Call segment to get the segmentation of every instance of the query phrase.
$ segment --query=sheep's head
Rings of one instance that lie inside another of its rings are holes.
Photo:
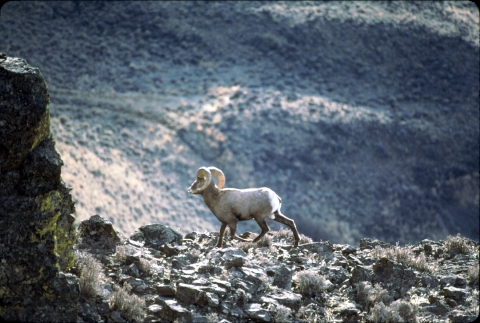
[[[188,189],[189,194],[199,194],[203,192],[207,188],[210,183],[212,179],[212,175],[218,178],[219,182],[218,186],[221,190],[225,183],[225,177],[222,171],[215,167],[201,167],[197,172],[197,178]]]

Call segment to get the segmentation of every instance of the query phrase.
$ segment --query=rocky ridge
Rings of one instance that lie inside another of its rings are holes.
[[[327,241],[315,242],[303,235],[299,248],[292,248],[293,237],[288,230],[273,231],[257,244],[229,240],[223,248],[214,248],[218,232],[192,232],[183,236],[166,226],[159,224],[145,225],[129,237],[118,240],[111,223],[96,215],[89,220],[82,223],[76,252],[79,260],[73,271],[84,281],[92,267],[101,269],[85,288],[79,301],[79,322],[241,322],[471,322],[478,317],[478,267],[479,243],[459,236],[449,238],[445,241],[424,240],[416,246],[394,246],[378,240],[362,239],[358,246],[334,244]],[[255,237],[253,233],[245,232],[242,237]],[[85,262],[91,266],[81,268]]]

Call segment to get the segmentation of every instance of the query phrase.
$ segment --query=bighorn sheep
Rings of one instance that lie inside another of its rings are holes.
[[[222,224],[220,230],[218,242],[215,247],[221,247],[223,243],[223,237],[227,224],[230,229],[230,233],[231,237],[241,241],[250,241],[237,236],[235,234],[238,221],[243,221],[253,219],[257,222],[262,231],[252,242],[257,242],[270,230],[266,222],[267,217],[290,227],[294,235],[295,241],[293,246],[298,246],[299,240],[299,235],[293,220],[285,216],[280,212],[281,202],[281,198],[273,191],[267,187],[245,189],[223,188],[225,181],[225,177],[222,171],[215,167],[200,167],[197,173],[197,178],[188,189],[189,194],[201,194],[206,205]],[[212,179],[213,176],[217,177],[219,181],[218,188]]]

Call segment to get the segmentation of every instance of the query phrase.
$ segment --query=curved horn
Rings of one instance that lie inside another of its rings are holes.
[[[207,188],[210,183],[211,179],[212,179],[212,175],[208,168],[204,167],[201,167],[197,172],[197,177],[204,178],[205,180],[205,182],[203,186],[197,189],[198,192],[201,192]]]
[[[212,175],[218,178],[219,182],[218,187],[219,189],[223,188],[224,185],[226,180],[225,177],[224,173],[219,169],[215,167],[208,167],[208,168]]]

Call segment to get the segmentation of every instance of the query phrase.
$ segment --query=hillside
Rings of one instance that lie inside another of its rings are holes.
[[[9,2],[0,9],[0,51],[24,59],[43,72],[50,95],[51,128],[63,163],[62,176],[75,198],[77,224],[97,213],[128,235],[147,223],[164,223],[184,234],[193,231],[218,231],[219,224],[198,196],[192,197],[186,191],[200,166],[217,166],[226,173],[227,187],[270,187],[283,198],[282,212],[295,220],[300,232],[318,241],[356,245],[364,236],[385,241],[418,244],[422,239],[441,240],[458,233],[479,241],[479,96],[479,73],[478,8],[471,2],[214,2]],[[239,231],[260,232],[255,223],[241,223]]]

